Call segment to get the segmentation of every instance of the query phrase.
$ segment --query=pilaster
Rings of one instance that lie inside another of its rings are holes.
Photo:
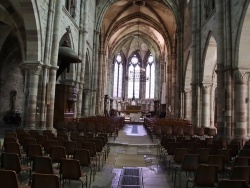
[[[25,72],[27,80],[25,83],[25,93],[26,95],[24,120],[23,125],[25,129],[36,129],[36,121],[37,103],[37,99],[38,87],[39,77],[42,67],[42,63],[38,62],[40,61],[34,62],[29,62],[27,61],[20,64],[21,68],[25,70]]]

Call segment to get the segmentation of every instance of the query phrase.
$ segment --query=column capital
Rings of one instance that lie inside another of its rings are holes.
[[[43,64],[39,61],[24,61],[26,62],[22,62],[20,65],[22,69],[28,70],[30,74],[35,75],[39,75],[42,69]]]
[[[249,81],[250,69],[239,68],[234,71],[234,77],[237,79],[235,80],[241,82],[245,82]]]
[[[192,89],[190,88],[186,88],[182,91],[186,93],[192,92]]]

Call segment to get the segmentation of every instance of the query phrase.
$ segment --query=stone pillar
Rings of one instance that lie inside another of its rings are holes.
[[[54,110],[55,96],[56,78],[56,74],[58,67],[51,67],[50,71],[49,75],[50,73],[49,81],[47,85],[47,89],[49,90],[47,93],[47,118],[46,129],[50,130],[54,130],[53,126],[54,120]]]
[[[84,105],[83,108],[83,113],[84,117],[88,117],[90,114],[90,103],[88,102],[92,101],[90,99],[90,95],[91,97],[89,90],[83,90],[83,96],[84,94],[83,100],[84,98],[83,105]]]
[[[247,136],[247,110],[248,94],[248,90],[247,85],[248,87],[249,72],[242,71],[238,70],[236,70],[235,73],[235,82],[236,80],[235,87],[235,120],[233,134],[234,137],[246,138]]]
[[[192,89],[192,125],[196,127],[198,127],[200,123],[200,111],[199,107],[200,107],[199,103],[200,95],[200,75],[201,69],[200,65],[201,59],[201,53],[200,48],[201,44],[201,33],[200,28],[201,26],[200,19],[196,19],[201,16],[200,14],[199,7],[201,7],[201,1],[192,1],[192,81],[191,85]]]
[[[51,67],[49,71],[49,80],[47,84],[47,109],[46,128],[46,129],[50,130],[54,130],[53,126],[54,120],[54,110],[55,94],[56,78],[56,74],[57,70],[59,67],[57,66],[58,62],[58,56],[59,44],[60,38],[59,38],[61,27],[61,21],[62,9],[63,1],[56,1],[55,10],[54,26],[52,36],[52,42],[51,47],[52,45],[51,55],[51,59],[50,63]]]
[[[26,70],[27,76],[27,85],[25,85],[25,89],[27,96],[27,102],[25,118],[24,123],[25,123],[24,126],[25,129],[36,129],[36,117],[37,95],[38,89],[39,75],[41,71],[42,67],[42,64],[39,62],[23,62],[21,65],[22,68]]]
[[[81,50],[79,54],[81,54],[81,57],[80,57],[82,60],[81,67],[79,71],[80,76],[79,87],[77,103],[77,118],[80,118],[82,114],[85,114],[82,111],[83,100],[82,100],[84,84],[85,66],[86,60],[87,42],[86,40],[87,36],[87,23],[88,19],[86,19],[87,11],[87,1],[81,1],[81,8],[80,23],[80,27],[81,29],[79,35],[80,40],[81,38],[79,49]]]
[[[217,97],[216,95],[217,103],[217,133],[218,137],[226,135],[225,118],[225,93],[224,72],[224,64],[225,58],[224,54],[225,48],[224,39],[225,41],[224,34],[224,0],[216,0],[216,28],[217,36],[221,36],[217,38],[217,71],[216,69],[217,77]]]
[[[210,119],[211,115],[210,117],[211,111],[210,113],[211,107],[210,109],[211,103],[210,105],[211,101],[211,90],[212,84],[203,84],[202,93],[202,127],[209,127],[211,126],[210,121]]]
[[[43,72],[42,89],[41,105],[40,116],[40,125],[39,129],[45,129],[46,127],[46,119],[47,101],[46,95],[47,93],[47,87],[46,89],[48,78],[48,72],[50,67],[46,65],[44,65],[43,68]]]
[[[92,109],[91,111],[91,115],[95,115],[96,114],[96,110],[98,110],[98,107],[99,101],[97,93],[98,85],[98,72],[99,74],[98,68],[99,62],[98,64],[98,59],[99,41],[99,37],[100,31],[95,30],[94,43],[94,50],[93,50],[95,54],[94,53],[93,65],[93,69],[92,82],[93,80],[92,89],[91,99],[92,104],[91,105]]]
[[[192,94],[191,89],[185,89],[184,94],[184,119],[191,120],[191,116],[192,114],[191,115],[192,110],[191,112],[192,108]]]
[[[210,120],[211,124],[210,122],[211,127],[214,127],[215,125],[215,102],[216,104],[215,96],[215,92],[217,85],[218,84],[213,83],[211,90],[211,100],[210,105],[211,103],[210,108],[210,113],[211,111],[210,116]]]

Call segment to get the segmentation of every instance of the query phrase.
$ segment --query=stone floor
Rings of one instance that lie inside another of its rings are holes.
[[[119,131],[119,135],[116,139],[110,138],[110,152],[108,157],[104,165],[97,172],[94,180],[91,185],[92,188],[117,188],[121,187],[125,188],[125,186],[119,186],[121,177],[122,167],[117,168],[116,165],[117,159],[119,154],[127,154],[124,156],[132,157],[129,161],[129,164],[125,162],[124,167],[138,168],[142,171],[142,175],[143,185],[140,187],[149,188],[162,188],[181,187],[178,180],[176,186],[174,186],[171,174],[170,176],[166,167],[159,158],[157,154],[157,147],[159,143],[158,139],[151,140],[145,131],[142,125],[138,124],[125,124],[124,128]],[[144,161],[141,166],[137,166],[133,161],[133,155],[141,155]],[[69,183],[67,182],[64,187],[67,188],[76,188],[81,187],[81,183],[77,181],[72,181]],[[182,187],[185,187],[186,177],[185,175],[182,175],[182,182],[181,180]],[[4,129],[0,129],[0,133],[4,131]],[[4,134],[0,134],[1,136]]]

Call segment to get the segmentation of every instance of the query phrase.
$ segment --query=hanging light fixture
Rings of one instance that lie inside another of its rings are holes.
[[[140,25],[139,18],[138,16],[138,23],[137,21],[138,26],[137,31],[137,39],[138,43],[137,46],[137,50],[136,50],[139,54],[140,52],[140,40],[139,36],[140,28],[139,23]],[[142,0],[135,0],[133,3],[134,5],[139,7],[139,15],[140,13],[140,7],[145,5],[145,2]]]

